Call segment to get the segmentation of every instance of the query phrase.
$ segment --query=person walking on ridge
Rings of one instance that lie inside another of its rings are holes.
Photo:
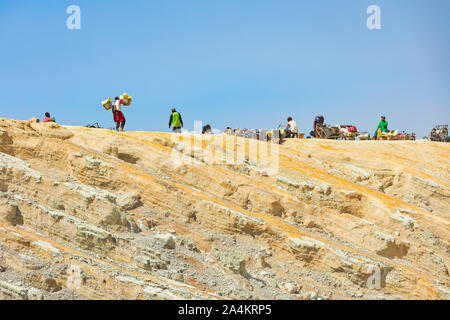
[[[119,131],[119,127],[120,127],[122,132],[124,131],[124,127],[126,123],[126,120],[121,110],[121,105],[125,103],[118,97],[116,97],[112,109],[114,120],[116,124],[116,131]]]
[[[170,129],[172,125],[173,131],[175,133],[181,133],[181,129],[183,126],[183,121],[180,113],[175,110],[177,109],[173,108],[172,107],[172,112],[170,116],[169,123],[169,127]]]

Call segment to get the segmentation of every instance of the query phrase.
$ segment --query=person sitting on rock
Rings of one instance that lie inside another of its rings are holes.
[[[233,129],[231,127],[227,127],[225,131],[225,134],[228,135],[233,135],[234,133]]]
[[[202,134],[212,134],[212,130],[211,125],[207,124],[208,125],[203,126],[202,130]]]
[[[380,130],[382,132],[387,132],[388,130],[388,123],[385,116],[382,116],[379,124],[376,131],[375,130],[374,138],[375,140],[378,136],[378,130]]]
[[[291,118],[293,117],[288,117],[287,120],[288,122],[287,127],[285,131],[286,135],[286,138],[293,138],[298,136],[298,128],[296,122]]]
[[[43,123],[53,122],[57,122],[55,120],[55,118],[51,118],[49,113],[47,111],[45,114],[45,118],[43,119]]]

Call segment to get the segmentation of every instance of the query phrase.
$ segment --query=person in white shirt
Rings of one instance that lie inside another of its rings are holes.
[[[116,96],[115,101],[112,110],[114,116],[114,120],[116,123],[116,130],[119,131],[119,127],[120,127],[122,132],[124,131],[124,127],[126,123],[125,117],[124,116],[121,110],[121,105],[124,102],[117,97]]]
[[[286,137],[288,138],[292,138],[297,136],[298,134],[298,128],[296,122],[291,118],[293,117],[289,117],[287,118],[288,124],[286,130]]]

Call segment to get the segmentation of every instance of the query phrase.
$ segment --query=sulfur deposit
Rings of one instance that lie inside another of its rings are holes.
[[[102,129],[94,129],[0,119],[0,299],[363,299],[450,299],[450,170],[450,144],[421,141],[336,141],[291,139],[274,149],[277,169],[270,171],[248,153],[233,162],[209,161],[213,155],[224,155],[231,150],[250,147],[250,140],[231,136],[205,136],[200,144],[193,143],[190,136],[174,136],[168,133],[136,132],[119,133]],[[256,148],[265,149],[268,142],[256,142]]]

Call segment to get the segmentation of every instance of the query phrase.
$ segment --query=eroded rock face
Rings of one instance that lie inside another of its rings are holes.
[[[0,221],[11,225],[23,225],[23,218],[21,213],[17,205],[13,203],[6,201],[1,201],[0,199]]]
[[[73,133],[65,128],[60,126],[59,124],[53,122],[45,123],[38,123],[31,121],[30,122],[30,127],[33,129],[42,136],[45,137],[53,138],[59,140],[65,140],[71,138],[73,135]]]
[[[36,121],[15,121],[0,118],[0,299],[203,299],[207,298],[260,299],[449,299],[449,270],[450,144],[425,142],[326,141],[291,139],[280,146],[279,168],[275,172],[258,162],[258,157],[247,155],[234,164],[212,159],[231,156],[233,151],[222,147],[249,148],[249,139],[208,135],[201,144],[191,145],[192,136],[145,132],[116,133],[108,130],[67,127],[56,124],[41,124]],[[259,151],[265,149],[267,142],[258,142]]]
[[[120,208],[124,210],[132,210],[137,208],[141,206],[142,204],[141,200],[141,196],[137,193],[133,192],[129,192],[122,194],[118,197],[116,201]]]
[[[156,239],[161,242],[164,248],[171,249],[175,249],[176,243],[175,245],[175,241],[172,235],[168,234],[161,234],[156,236]]]
[[[245,256],[240,252],[236,250],[228,249],[230,250],[223,251],[219,251],[216,253],[216,257],[225,268],[232,271],[232,272],[242,274],[240,275],[245,275],[246,272],[245,267]]]

